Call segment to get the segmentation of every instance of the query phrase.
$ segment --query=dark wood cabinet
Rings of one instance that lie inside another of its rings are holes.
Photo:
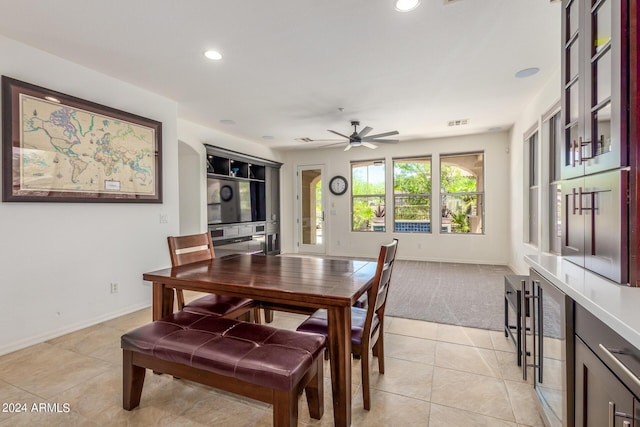
[[[640,351],[625,340],[585,309],[576,303],[575,316],[575,388],[576,392],[575,405],[575,426],[591,427],[616,426],[640,426],[640,410],[637,399],[640,392]]]
[[[245,253],[263,252],[270,255],[280,254],[280,181],[279,176],[281,163],[256,157],[205,144],[206,150],[207,182],[207,217],[209,230],[218,252]]]
[[[627,201],[628,171],[620,169],[561,182],[561,186],[563,202],[562,207],[563,228],[562,251],[563,256],[574,263],[593,271],[618,283],[626,283],[628,279],[628,251],[627,228],[628,220]]]
[[[564,0],[562,27],[563,40],[562,59],[563,106],[564,116],[564,148],[562,152],[562,179],[568,179],[613,169],[628,165],[628,127],[627,108],[629,101],[629,47],[628,0]]]
[[[631,427],[633,425],[634,396],[623,384],[589,348],[580,338],[576,338],[575,353],[576,389],[578,393],[576,397],[576,409],[575,413],[576,425],[586,427],[627,426]]]
[[[630,60],[635,57],[630,53],[630,12],[638,0],[563,0],[562,27],[562,95],[564,134],[561,164],[562,218],[562,254],[566,259],[618,283],[634,282],[637,267],[628,262],[634,251],[630,249],[630,243],[635,246],[637,237],[629,234],[629,213],[637,202],[629,197],[630,176],[634,176],[629,157],[631,141],[629,125],[630,85],[637,78],[631,71]]]

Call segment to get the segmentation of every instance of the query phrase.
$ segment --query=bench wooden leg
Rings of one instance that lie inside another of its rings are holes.
[[[146,372],[146,369],[133,364],[133,352],[127,350],[123,350],[123,408],[127,410],[131,410],[139,406]]]
[[[265,308],[264,310],[265,316],[265,322],[268,323],[272,323],[273,321],[273,310]]]
[[[273,411],[273,423],[274,427],[295,427],[298,423],[298,393],[296,388],[290,391],[278,390],[274,390]]]
[[[307,385],[305,388],[305,393],[311,418],[319,419],[323,416],[324,408],[324,388],[323,361],[322,357],[317,357],[317,363],[316,374]]]

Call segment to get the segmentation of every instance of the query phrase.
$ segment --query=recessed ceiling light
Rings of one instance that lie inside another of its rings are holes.
[[[220,120],[220,123],[228,125],[234,125],[237,123],[233,120],[229,119],[224,119]]]
[[[540,69],[536,67],[533,67],[529,68],[523,69],[515,73],[515,77],[518,78],[524,78],[532,76],[539,72]]]
[[[204,52],[204,56],[209,59],[211,60],[215,60],[216,61],[222,59],[222,56],[220,52],[213,50],[208,50]]]
[[[420,2],[420,0],[396,0],[395,5],[395,7],[397,11],[406,12],[413,10],[419,6]]]

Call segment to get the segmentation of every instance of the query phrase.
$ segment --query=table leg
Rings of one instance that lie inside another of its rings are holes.
[[[332,385],[334,413],[334,423],[336,427],[346,427],[351,425],[351,400],[352,396],[351,387],[351,312],[350,307],[333,307],[328,309],[328,331]]]
[[[153,321],[157,320],[173,312],[173,304],[174,290],[165,286],[163,283],[157,282],[153,282],[153,295],[152,299]]]

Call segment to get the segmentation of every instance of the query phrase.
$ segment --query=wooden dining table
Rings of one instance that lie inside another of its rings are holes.
[[[362,261],[342,259],[328,259],[307,257],[248,255],[229,256],[192,264],[145,273],[142,278],[153,283],[153,319],[157,320],[173,312],[173,288],[248,298],[263,302],[268,306],[298,307],[310,310],[324,308],[328,314],[328,343],[330,359],[335,426],[350,426],[351,419],[351,306],[371,287],[377,265],[375,261]]]

